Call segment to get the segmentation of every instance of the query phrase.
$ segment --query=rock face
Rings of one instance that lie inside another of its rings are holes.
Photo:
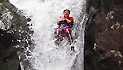
[[[22,62],[24,58],[24,54],[28,52],[27,50],[27,52],[23,52],[23,48],[24,50],[27,46],[28,48],[31,43],[31,35],[29,34],[33,33],[29,28],[29,24],[27,24],[27,21],[30,21],[26,19],[27,18],[23,16],[23,13],[18,10],[7,0],[0,0],[0,70],[21,70],[20,65],[20,61]],[[21,58],[17,58],[19,57],[21,56]],[[23,58],[22,56],[23,53]],[[30,20],[31,22],[31,19]]]
[[[85,70],[123,70],[123,0],[87,0],[87,9],[86,11],[88,15],[88,19],[89,18],[86,26],[85,35],[85,41],[84,58]]]

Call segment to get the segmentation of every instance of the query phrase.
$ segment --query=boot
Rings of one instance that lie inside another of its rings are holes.
[[[74,51],[75,52],[74,46],[71,46],[71,51]]]

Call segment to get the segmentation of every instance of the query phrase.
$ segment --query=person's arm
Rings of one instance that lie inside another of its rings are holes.
[[[60,16],[57,21],[57,25],[60,25],[60,21],[62,21],[62,20],[61,16]]]
[[[66,21],[67,21],[69,26],[72,27],[74,22],[73,21],[73,17],[69,18],[71,19],[66,19]]]
[[[73,17],[71,17],[71,24],[75,23],[74,22]]]
[[[73,18],[71,16],[71,19],[67,19],[66,17],[66,21],[69,23],[73,23]]]
[[[66,21],[70,23],[71,23],[71,18],[70,20],[66,18]]]
[[[63,24],[64,24],[64,22],[65,18],[60,16],[57,22],[58,25]]]

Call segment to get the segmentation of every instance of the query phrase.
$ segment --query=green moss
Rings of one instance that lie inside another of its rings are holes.
[[[18,70],[19,65],[19,61],[18,60],[17,55],[12,55],[12,57],[5,60],[4,61],[0,66],[0,70]]]

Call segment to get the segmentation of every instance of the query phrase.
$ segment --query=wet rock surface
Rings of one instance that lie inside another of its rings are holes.
[[[21,70],[20,62],[25,62],[24,60],[25,54],[29,53],[28,51],[24,52],[25,49],[26,51],[26,47],[29,47],[32,43],[31,38],[31,34],[32,36],[33,31],[31,31],[29,27],[30,25],[26,23],[32,20],[30,19],[32,18],[27,18],[23,16],[23,13],[16,8],[7,0],[0,0],[0,70]],[[28,64],[27,68],[29,66]]]
[[[85,35],[85,42],[84,57],[84,61],[85,67],[84,65],[85,70],[123,70],[123,37],[123,19],[122,21],[123,15],[123,1],[121,0],[87,0],[87,10],[86,10],[89,18],[86,26]]]

